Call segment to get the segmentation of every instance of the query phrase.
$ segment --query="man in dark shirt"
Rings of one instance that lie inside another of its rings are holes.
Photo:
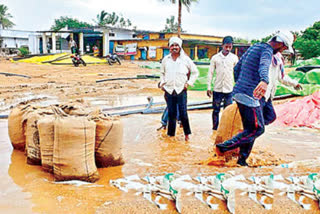
[[[258,43],[250,47],[237,64],[234,69],[234,75],[236,83],[233,92],[233,98],[237,103],[242,120],[244,130],[229,140],[228,140],[221,144],[216,145],[218,153],[223,153],[236,148],[240,147],[240,155],[237,163],[242,166],[248,166],[246,160],[249,156],[251,152],[255,139],[264,133],[264,128],[265,124],[262,109],[259,101],[265,94],[269,82],[268,75],[269,68],[272,59],[272,55],[287,49],[291,52],[292,50],[293,36],[291,33],[278,33],[267,43]]]

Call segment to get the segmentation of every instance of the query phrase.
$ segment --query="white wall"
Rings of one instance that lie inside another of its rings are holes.
[[[19,38],[13,39],[15,38],[2,38],[3,42],[2,43],[2,48],[6,48],[4,47],[11,48],[20,48],[22,46],[28,46],[28,39],[23,39]],[[6,45],[8,46],[5,46]]]
[[[117,40],[130,39],[134,38],[132,36],[134,33],[131,31],[126,31],[113,29],[109,31],[111,32],[109,33],[113,33],[116,35],[114,36],[110,36],[109,39],[112,40]]]
[[[29,52],[32,54],[38,54],[40,53],[39,46],[39,38],[35,35],[29,35],[29,42],[28,40]]]
[[[0,37],[3,41],[2,44],[2,48],[4,48],[6,44],[7,46],[5,47],[10,48],[19,48],[22,46],[29,46],[29,35],[36,35],[36,33],[32,31],[27,31],[0,29]]]

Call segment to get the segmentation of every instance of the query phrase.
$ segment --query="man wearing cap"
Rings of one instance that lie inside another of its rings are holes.
[[[213,96],[213,111],[212,116],[213,126],[213,130],[217,130],[219,123],[219,114],[222,103],[225,108],[232,103],[232,93],[234,82],[233,68],[237,63],[239,61],[237,56],[231,52],[233,45],[233,40],[231,36],[227,36],[223,38],[222,47],[223,50],[211,57],[210,66],[207,79],[207,96],[209,97]],[[212,94],[211,88],[211,84],[214,72],[216,72],[216,77],[214,83],[214,88]]]
[[[260,99],[265,95],[269,81],[269,67],[270,67],[273,55],[284,50],[288,49],[289,52],[293,52],[292,46],[294,37],[289,31],[284,33],[278,33],[269,40],[268,43],[258,43],[250,47],[242,57],[235,67],[234,70],[234,75],[236,83],[233,92],[233,98],[237,103],[242,120],[244,130],[229,140],[228,140],[221,144],[216,145],[218,153],[223,153],[236,148],[240,148],[239,158],[237,163],[242,166],[248,166],[246,160],[249,156],[251,152],[255,139],[264,133],[265,127],[264,115],[263,112],[264,108],[260,106]]]
[[[176,125],[177,111],[177,106],[178,104],[178,109],[185,136],[185,141],[189,140],[189,136],[191,132],[187,111],[187,86],[193,85],[199,74],[199,72],[197,68],[193,62],[184,52],[182,48],[182,40],[177,37],[170,37],[169,44],[170,54],[165,57],[162,61],[160,72],[160,87],[165,93],[165,99],[167,103],[168,111],[168,127],[167,134],[170,136],[175,136]],[[188,79],[188,74],[190,71],[190,76]]]
[[[276,115],[272,102],[276,92],[278,82],[280,82],[285,85],[294,87],[295,90],[301,90],[303,89],[301,85],[295,80],[291,79],[288,75],[285,74],[284,69],[284,58],[281,53],[282,53],[282,50],[272,56],[272,62],[269,69],[269,83],[266,92],[262,98],[260,100],[260,106],[262,109],[264,120],[265,125],[269,125],[270,124],[276,120]]]

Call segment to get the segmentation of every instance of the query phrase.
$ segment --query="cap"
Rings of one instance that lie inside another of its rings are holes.
[[[233,43],[233,38],[231,36],[227,36],[223,38],[223,40],[222,44],[228,44]]]
[[[280,32],[279,32],[275,35],[276,39],[276,41],[281,42],[283,42],[284,43],[287,48],[288,46],[288,50],[290,53],[294,53],[293,48],[292,46],[294,41],[294,37],[292,33],[288,31],[282,31]]]

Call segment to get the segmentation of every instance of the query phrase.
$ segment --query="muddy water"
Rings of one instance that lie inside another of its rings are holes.
[[[126,162],[124,166],[99,169],[100,180],[94,184],[78,186],[58,184],[54,183],[53,176],[41,170],[42,167],[26,165],[26,158],[22,152],[12,150],[7,132],[7,120],[0,120],[0,177],[1,181],[0,186],[1,190],[0,197],[0,213],[133,213],[157,213],[161,211],[140,196],[135,196],[133,192],[125,193],[109,185],[109,180],[137,174],[141,177],[150,174],[163,174],[167,172],[173,172],[180,171],[180,173],[195,176],[199,173],[212,174],[217,171],[226,171],[232,169],[198,165],[199,161],[207,159],[214,140],[214,135],[211,130],[211,111],[193,111],[189,113],[191,126],[193,133],[190,141],[185,143],[182,128],[177,128],[177,136],[172,138],[167,137],[165,131],[155,131],[160,125],[160,115],[133,115],[122,118],[124,123],[124,135],[123,154]],[[320,135],[318,131],[307,129],[296,129],[271,127],[267,128],[266,133],[257,140],[255,147],[266,147],[282,157],[292,160],[308,159],[318,157],[320,153]],[[184,213],[209,213],[209,209],[196,200],[185,200],[186,206],[190,208]],[[176,213],[172,208],[163,213]],[[240,173],[244,168],[235,169]],[[250,172],[261,169],[249,169]],[[226,211],[225,207],[221,209]]]

